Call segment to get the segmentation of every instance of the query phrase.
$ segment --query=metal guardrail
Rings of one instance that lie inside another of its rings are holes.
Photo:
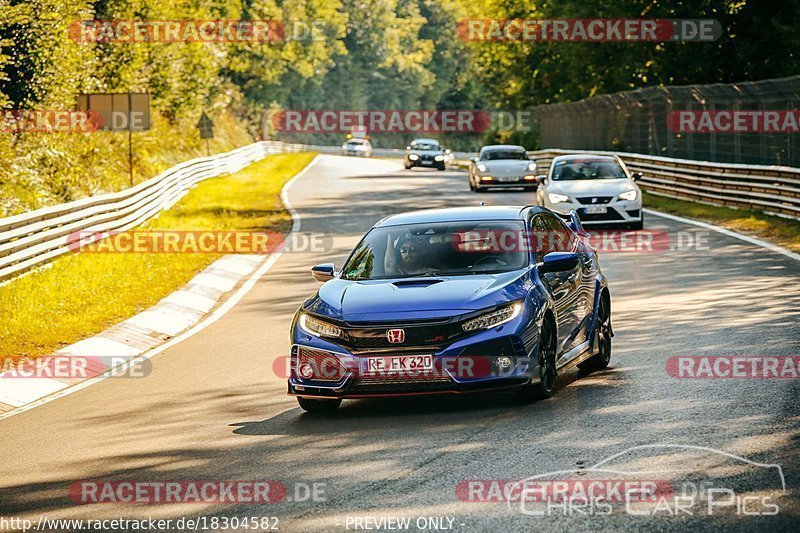
[[[120,192],[91,197],[10,217],[0,219],[0,281],[7,280],[68,252],[75,246],[74,234],[89,233],[127,230],[140,224],[176,203],[196,184],[206,179],[237,171],[271,153],[294,152],[304,151],[306,147],[302,145],[289,145],[279,142],[259,142],[222,154],[190,160],[167,170],[155,177]]]

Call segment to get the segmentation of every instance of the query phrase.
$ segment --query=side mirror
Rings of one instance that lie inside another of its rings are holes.
[[[543,257],[542,262],[537,265],[538,269],[540,273],[557,272],[571,270],[577,266],[579,259],[578,253],[568,252],[550,252]]]
[[[405,149],[408,151],[412,150],[411,149],[410,145],[407,145]]]
[[[327,263],[314,266],[311,270],[312,275],[317,281],[321,282],[325,282],[334,278],[335,274],[335,265],[332,263]]]
[[[537,175],[535,179],[537,183],[537,184],[541,184],[545,181],[547,176],[545,175]]]
[[[643,173],[641,172],[633,172],[632,175],[632,177],[634,181],[638,181],[643,177]]]
[[[477,164],[479,160],[479,158],[477,157],[470,157],[469,160],[473,163]]]

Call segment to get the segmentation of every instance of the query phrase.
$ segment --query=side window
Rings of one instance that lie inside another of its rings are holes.
[[[551,251],[549,248],[550,240],[548,235],[549,231],[548,227],[543,215],[535,215],[531,222],[531,226],[532,236],[531,234],[532,246],[537,258],[540,258]]]
[[[549,252],[566,252],[571,251],[574,244],[571,239],[572,234],[562,222],[556,218],[550,215],[541,215],[547,230],[547,247]]]

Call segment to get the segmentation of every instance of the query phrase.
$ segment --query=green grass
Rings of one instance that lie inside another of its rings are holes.
[[[664,212],[711,223],[738,232],[763,239],[795,252],[800,252],[800,222],[780,217],[769,215],[753,210],[739,210],[721,206],[708,205],[662,197],[644,193],[644,207]]]
[[[63,256],[46,267],[0,287],[0,358],[47,355],[59,348],[97,333],[151,306],[186,283],[198,272],[219,258],[221,254],[166,254],[76,253]],[[315,154],[302,153],[270,156],[236,173],[202,182],[177,204],[137,229],[205,230],[265,230],[287,233],[291,227],[291,216],[284,208],[279,197],[282,186],[312,160]]]

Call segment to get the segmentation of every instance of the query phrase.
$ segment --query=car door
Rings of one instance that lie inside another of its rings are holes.
[[[572,232],[573,238],[578,242],[575,251],[580,255],[581,274],[579,288],[579,299],[582,315],[578,325],[579,333],[576,339],[579,343],[589,339],[591,335],[590,328],[595,306],[595,298],[597,290],[597,277],[600,269],[599,262],[596,251],[586,243],[582,241]]]
[[[558,358],[577,344],[576,339],[582,314],[581,303],[579,299],[582,266],[580,262],[575,268],[567,271],[553,272],[542,274],[543,281],[549,289],[554,299],[557,325]],[[535,248],[539,261],[546,253],[570,251],[574,243],[569,240],[571,233],[556,217],[546,214],[539,214],[534,217],[531,225],[534,233]]]

